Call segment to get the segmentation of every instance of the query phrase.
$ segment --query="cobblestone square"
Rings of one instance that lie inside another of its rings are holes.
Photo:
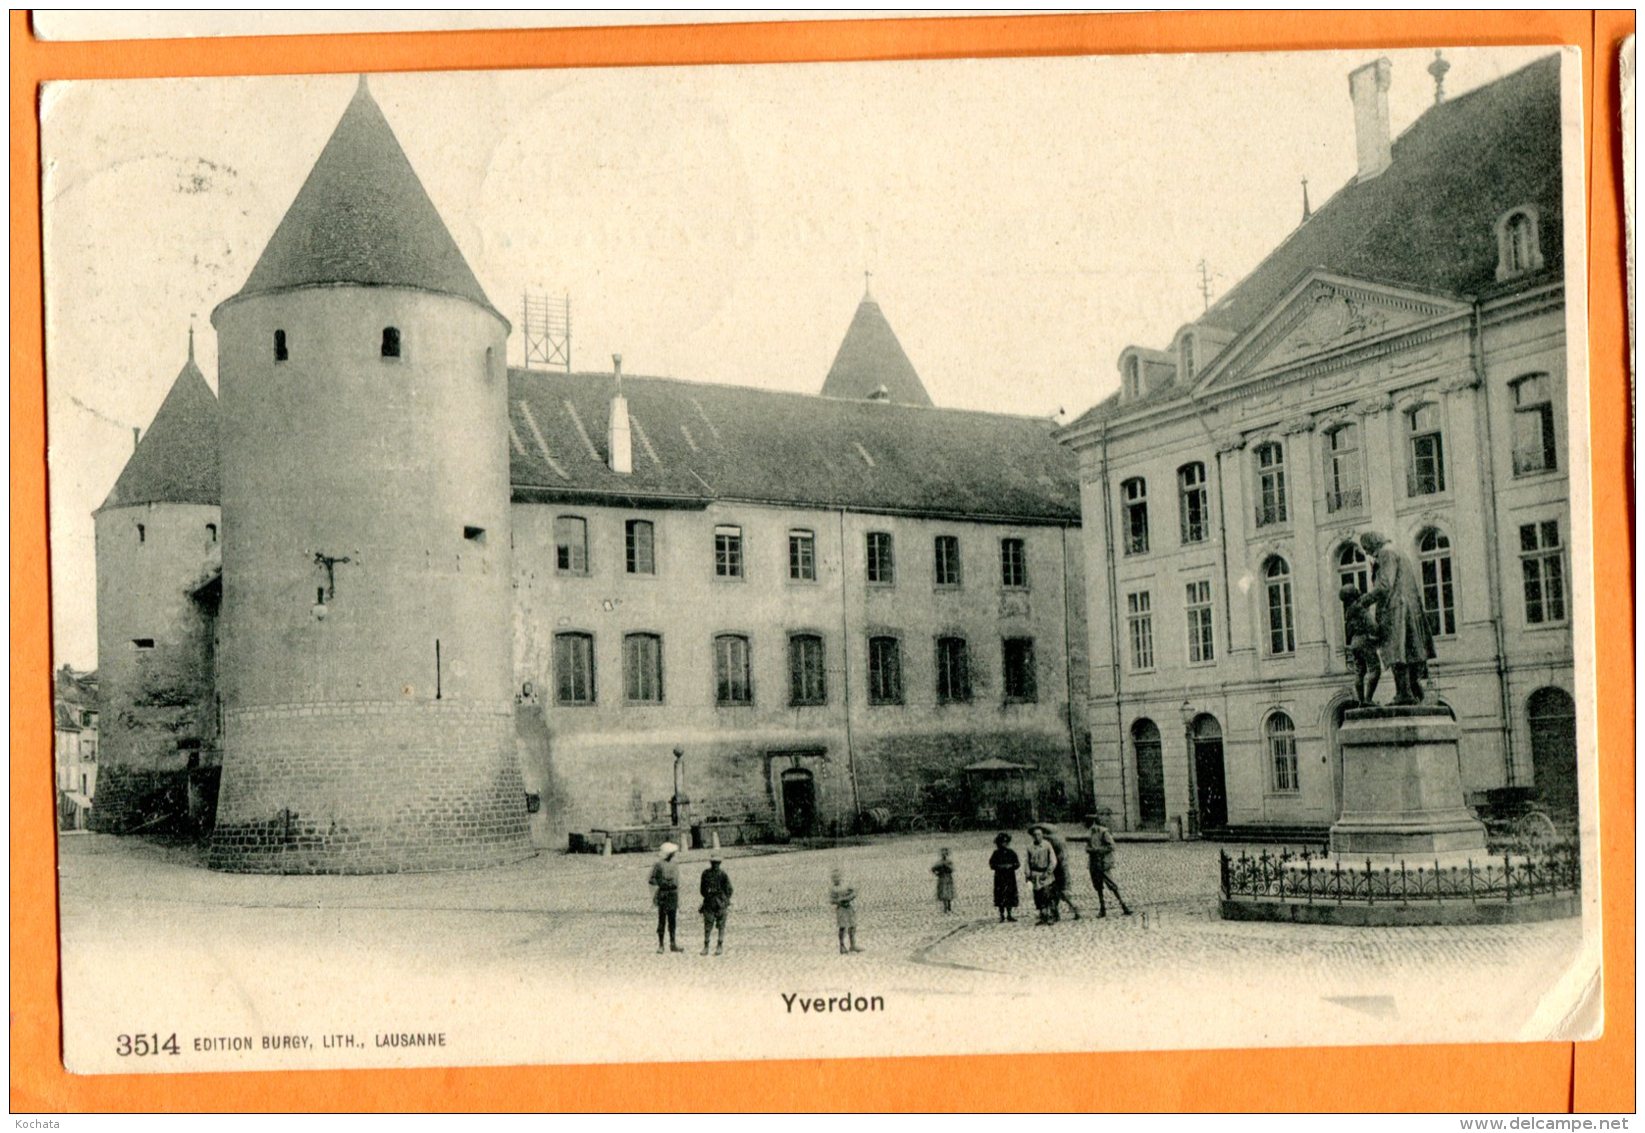
[[[474,873],[354,877],[259,877],[209,873],[192,852],[97,836],[66,837],[60,861],[66,1027],[192,1027],[192,1032],[354,1034],[360,1049],[260,1052],[190,1064],[217,1067],[685,1058],[1503,1040],[1551,1035],[1567,1007],[1584,938],[1578,920],[1516,926],[1408,928],[1314,927],[1223,922],[1216,914],[1217,846],[1206,843],[1122,844],[1116,872],[1136,914],[1098,919],[1080,844],[1072,842],[1074,897],[1084,916],[1038,927],[1030,904],[1003,926],[992,909],[988,832],[878,839],[823,849],[727,850],[725,866],[736,887],[724,956],[703,956],[695,889],[707,853],[682,854],[681,954],[657,954],[646,855],[543,855],[511,867]],[[859,889],[860,955],[840,956],[826,890],[836,864]],[[388,1053],[370,1048],[372,1032],[446,1030],[445,1050]],[[800,999],[881,997],[881,1012],[813,1017]],[[948,845],[957,864],[954,912],[940,911],[929,867]]]

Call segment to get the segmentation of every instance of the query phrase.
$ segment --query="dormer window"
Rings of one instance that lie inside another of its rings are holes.
[[[274,361],[278,363],[288,361],[289,353],[286,330],[277,328],[274,332]]]
[[[1501,281],[1539,270],[1545,265],[1541,251],[1537,210],[1530,206],[1522,206],[1508,212],[1498,220],[1496,227],[1499,255],[1496,278]]]
[[[401,354],[401,332],[397,327],[389,326],[383,328],[381,343],[381,356],[385,358],[399,358]]]
[[[1194,379],[1196,372],[1196,362],[1194,348],[1194,341],[1192,335],[1184,335],[1181,345],[1180,355],[1181,374],[1185,382],[1190,382]]]
[[[1122,386],[1124,399],[1133,399],[1139,396],[1141,392],[1140,367],[1139,359],[1134,354],[1125,359],[1122,370]]]

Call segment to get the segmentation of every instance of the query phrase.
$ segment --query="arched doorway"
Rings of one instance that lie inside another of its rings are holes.
[[[1146,830],[1164,829],[1166,817],[1162,747],[1159,730],[1151,720],[1144,718],[1133,723],[1131,731],[1136,770],[1139,828]]]
[[[1527,700],[1527,714],[1529,725],[1534,786],[1544,806],[1574,820],[1577,811],[1576,721],[1574,700],[1564,690],[1556,687],[1544,687],[1533,692]]]
[[[790,836],[805,837],[813,833],[816,822],[816,792],[814,776],[811,771],[803,768],[788,768],[781,773],[781,792],[784,824]]]
[[[1194,718],[1191,728],[1200,829],[1214,831],[1227,826],[1228,816],[1222,733],[1219,722],[1207,712]]]

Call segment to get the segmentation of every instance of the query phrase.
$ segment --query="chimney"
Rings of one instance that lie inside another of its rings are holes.
[[[1391,63],[1385,56],[1350,73],[1349,83],[1354,115],[1359,182],[1376,177],[1391,164],[1391,142],[1387,91],[1391,80]]]
[[[133,426],[132,430],[134,449],[139,445],[141,437],[141,431],[139,427]]]
[[[613,471],[622,474],[631,474],[633,470],[631,432],[626,400],[622,392],[622,358],[620,354],[613,354],[615,390],[610,406],[608,444],[610,466]]]

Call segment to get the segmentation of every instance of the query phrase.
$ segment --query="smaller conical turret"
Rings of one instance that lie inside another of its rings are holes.
[[[823,396],[855,400],[872,399],[910,405],[931,406],[933,402],[865,281],[864,295],[848,328],[821,390]],[[876,396],[883,389],[884,397]]]
[[[219,476],[219,408],[217,399],[195,362],[192,327],[188,338],[188,357],[149,427],[140,440],[101,508],[105,509],[151,503],[188,503],[218,505],[220,497]]]

